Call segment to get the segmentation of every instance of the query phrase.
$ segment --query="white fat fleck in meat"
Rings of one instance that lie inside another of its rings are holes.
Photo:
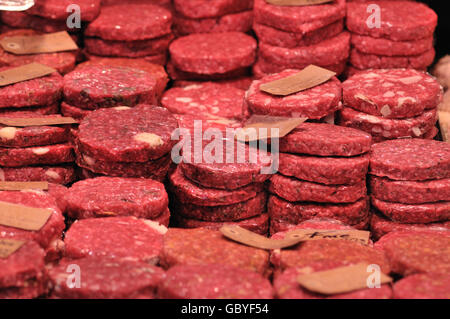
[[[362,114],[358,117],[360,117],[360,119],[365,120],[371,123],[380,123],[381,121],[382,120],[377,117],[372,115],[366,114]]]
[[[387,92],[383,94],[383,97],[387,98],[395,96],[395,92],[391,91],[387,91]]]
[[[382,84],[382,87],[386,87],[385,88],[394,86],[394,84],[387,82],[386,82]]]
[[[193,101],[192,98],[188,97],[176,97],[175,100],[176,102],[187,103],[191,103]]]
[[[183,90],[187,91],[192,90],[198,89],[202,88],[202,85],[196,84],[192,84],[194,85],[190,85],[183,88]]]
[[[415,136],[419,137],[422,136],[422,131],[417,127],[413,127],[412,129],[412,133],[413,132]]]
[[[388,105],[384,105],[381,109],[380,112],[384,117],[388,116],[392,113],[390,107]]]
[[[402,98],[398,98],[398,103],[397,107],[400,107],[408,101],[412,102],[410,103],[415,103],[416,101],[416,99],[412,97],[400,97]]]
[[[354,98],[362,100],[373,105],[376,104],[372,101],[366,96],[362,94],[359,93],[355,95]]]
[[[49,152],[50,150],[49,148],[41,147],[37,148],[32,149],[32,152],[37,155],[43,155]]]
[[[152,147],[160,146],[164,144],[164,143],[160,136],[152,133],[140,133],[136,135],[135,134],[134,139],[137,141],[149,144]]]
[[[168,231],[167,227],[164,227],[166,226],[160,224],[157,222],[149,220],[143,220],[145,224],[154,230],[163,235]]]
[[[265,98],[264,105],[267,105],[271,103],[271,99],[270,98],[267,98],[266,100]]]
[[[364,74],[363,77],[367,79],[374,78],[378,78],[379,76],[378,74],[371,72],[370,73]]]
[[[372,129],[372,131],[373,133],[377,133],[378,134],[382,132],[382,130],[379,126],[374,126]]]
[[[8,140],[10,140],[14,139],[15,136],[17,131],[17,128],[13,127],[4,127],[0,129],[0,138]]]
[[[45,175],[49,176],[51,178],[55,179],[59,179],[60,177],[59,173],[58,173],[55,171],[51,170],[47,170],[45,173]]]
[[[87,165],[92,166],[95,164],[95,159],[94,159],[91,157],[84,155],[83,154],[83,159],[86,163]]]
[[[397,80],[405,84],[411,84],[416,83],[422,80],[422,77],[419,75],[415,75],[417,76],[413,76],[404,78],[400,78]]]
[[[119,111],[123,110],[127,110],[131,108],[130,107],[124,106],[118,106],[113,108],[116,110],[120,110]]]

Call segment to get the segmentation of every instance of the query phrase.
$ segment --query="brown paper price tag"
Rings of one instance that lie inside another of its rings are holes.
[[[362,289],[369,288],[368,284],[368,280],[372,273],[369,268],[369,264],[365,264],[361,263],[356,265],[337,268],[330,270],[317,272],[299,276],[297,279],[298,283],[303,287],[311,291],[327,295],[332,295],[349,292]],[[392,282],[392,278],[380,272],[380,284],[384,284]]]
[[[50,74],[57,71],[50,67],[37,63],[32,63],[18,67],[9,69],[5,71],[0,72],[0,86],[4,86],[25,81],[33,79],[42,77]]]
[[[293,75],[280,79],[271,82],[265,83],[260,85],[260,90],[270,94],[275,95],[285,96],[315,87],[328,81],[337,74],[336,73],[320,67],[314,65],[310,65],[301,71]]]
[[[281,138],[287,135],[294,129],[307,120],[307,118],[296,118],[278,117],[259,115],[253,115],[246,123],[244,127],[236,130],[235,138],[240,141],[245,142],[255,141],[257,140],[275,138]]]
[[[16,240],[12,239],[0,239],[0,258],[7,258],[19,249],[25,244],[25,241]]]
[[[41,182],[18,182],[13,181],[9,182],[0,182],[0,191],[13,191],[28,190],[32,189],[33,190],[48,190],[48,182],[45,181]]]
[[[67,125],[70,124],[78,124],[78,121],[71,117],[46,117],[38,118],[40,117],[32,118],[18,118],[4,117],[0,117],[0,124],[8,126],[18,127],[39,126]]]
[[[266,2],[273,5],[284,6],[304,6],[321,4],[331,2],[335,0],[266,0]]]
[[[38,231],[46,224],[52,213],[50,209],[35,208],[31,207],[4,202],[0,202],[0,225],[31,231]]]
[[[0,40],[0,44],[4,50],[11,53],[20,55],[29,54],[36,54],[57,52],[77,50],[79,48],[66,31],[51,33],[42,35],[26,36],[18,36],[8,37]]]

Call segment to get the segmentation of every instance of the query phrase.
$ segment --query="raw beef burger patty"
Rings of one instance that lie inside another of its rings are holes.
[[[175,0],[174,2],[175,10],[184,16],[193,19],[197,19],[213,17],[219,17],[227,14],[239,12],[252,9],[253,5],[253,0],[211,0],[207,2],[200,0]]]
[[[73,147],[69,144],[54,144],[56,145],[51,145],[39,147],[21,148],[6,148],[0,149],[0,165],[6,167],[18,167],[41,164],[58,164],[72,162],[74,161],[74,156]]]
[[[21,181],[25,182],[30,181],[47,181],[52,183],[61,184],[68,184],[74,181],[76,179],[74,166],[64,166],[31,166],[27,167],[7,168],[6,167],[0,168],[0,181]]]
[[[394,284],[393,289],[395,299],[450,299],[450,274],[417,274],[402,279]]]
[[[35,5],[28,10],[27,13],[44,17],[48,19],[55,20],[66,20],[70,14],[67,11],[68,6],[75,4],[79,6],[82,13],[81,18],[82,21],[91,21],[95,19],[100,12],[101,2],[100,0],[36,0]]]
[[[67,206],[67,214],[71,217],[76,219],[98,217],[121,216],[134,216],[140,218],[144,218],[151,219],[160,215],[167,209],[168,203],[168,196],[162,183],[149,179],[139,179],[108,177],[99,177],[78,182],[71,186],[66,196]]]
[[[161,284],[158,290],[158,297],[164,299],[273,299],[273,294],[272,287],[269,281],[260,275],[253,272],[226,265],[179,265],[170,269],[167,273],[167,277]]]

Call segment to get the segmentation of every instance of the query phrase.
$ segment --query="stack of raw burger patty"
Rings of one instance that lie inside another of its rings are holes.
[[[46,181],[62,184],[71,183],[75,178],[72,164],[74,160],[73,148],[69,143],[69,126],[35,126],[21,127],[0,125],[0,180],[7,181]],[[48,113],[57,113],[59,108],[58,103],[62,94],[63,78],[56,72],[47,76],[5,86],[0,89],[0,116],[8,119],[21,118],[52,118],[59,115],[41,115]]]
[[[198,150],[193,152],[186,148],[183,149],[183,160],[169,177],[170,187],[173,197],[173,206],[172,211],[179,227],[189,228],[205,227],[218,230],[224,223],[232,223],[261,234],[267,234],[269,223],[266,208],[267,195],[264,189],[264,183],[270,176],[267,171],[271,166],[270,156],[265,152],[253,149],[244,144],[234,145],[234,138],[229,139],[223,139],[224,146],[221,154],[213,152],[213,159],[204,157],[201,163],[197,159]],[[204,144],[201,154],[207,154],[208,145]],[[226,146],[231,143],[235,149],[229,151]],[[255,155],[256,163],[250,156],[252,150]],[[230,154],[233,161],[229,164]]]
[[[173,37],[171,29],[172,23],[172,15],[170,11],[160,6],[151,4],[145,4],[128,3],[103,6],[100,15],[93,22],[89,24],[85,31],[85,47],[88,56],[107,56],[137,58],[142,58],[150,62],[164,65],[166,61],[167,49]]]
[[[79,68],[65,75],[64,80],[64,100],[61,104],[61,111],[63,115],[78,118],[83,118],[94,110],[102,108],[121,107],[133,107],[138,104],[149,104],[153,105],[157,103],[157,97],[158,89],[155,77],[143,70],[120,65],[116,66],[97,64],[91,64]]]
[[[392,230],[408,230],[418,227],[422,224],[422,228],[434,228],[439,227],[449,229],[448,221],[450,221],[450,147],[448,143],[418,139],[405,139],[388,141],[372,145],[370,169],[370,186],[372,205],[379,215],[374,215],[372,222],[372,227],[375,237],[379,237]]]
[[[235,31],[242,32],[247,32],[251,30],[253,17],[253,0],[216,0],[210,1],[188,0],[176,0],[174,3],[174,29],[176,34],[180,36],[195,33],[207,33]]]
[[[350,35],[343,31],[345,12],[345,0],[336,0],[332,2],[320,5],[302,6],[279,6],[270,4],[263,0],[254,0],[254,30],[259,40],[259,56],[258,61],[253,68],[253,72],[256,77],[262,77],[267,74],[276,73],[288,68],[297,69],[302,69],[311,64],[317,65],[334,71],[339,74],[344,71],[349,54],[350,46]]]
[[[168,73],[173,80],[218,80],[235,78],[249,74],[249,67],[255,62],[257,44],[256,40],[247,34],[240,32],[225,32],[221,33],[203,33],[191,34],[177,39],[172,42],[169,48],[170,56],[171,60],[167,66]]]
[[[356,128],[370,133],[373,137],[375,142],[392,139],[412,137],[432,139],[437,135],[438,131],[436,127],[437,117],[437,108],[442,100],[443,93],[440,85],[437,80],[426,73],[411,69],[374,69],[359,72],[343,83],[343,95],[344,107],[339,113],[338,123],[341,125]]]
[[[273,195],[269,196],[268,211],[271,221],[271,234],[287,230],[306,220],[314,218],[333,218],[359,229],[365,229],[369,221],[369,205],[366,188],[366,176],[369,164],[369,153],[371,142],[371,136],[358,130],[320,123],[303,123],[288,135],[280,140],[279,168],[278,173],[271,178],[269,190]]]
[[[83,177],[89,177],[103,175],[119,177],[132,177],[149,178],[161,181],[165,178],[172,162],[170,152],[176,141],[171,139],[172,133],[178,126],[177,121],[165,108],[141,104],[133,108],[120,107],[97,110],[86,116],[79,126],[78,130],[75,134],[75,146],[78,166],[83,167]]]
[[[352,74],[360,70],[390,68],[411,68],[425,71],[433,62],[435,55],[435,51],[433,47],[433,34],[437,24],[437,14],[425,4],[413,1],[373,1],[369,3],[360,3],[352,2],[347,4],[347,15],[346,24],[347,28],[352,34],[351,42],[353,47],[351,52],[349,73]],[[376,26],[376,20],[371,17],[375,14],[367,9],[369,5],[376,5],[380,7],[380,26]]]

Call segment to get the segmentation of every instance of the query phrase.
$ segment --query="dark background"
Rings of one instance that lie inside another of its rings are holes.
[[[438,24],[435,37],[437,54],[437,59],[447,54],[450,54],[450,13],[446,4],[448,4],[448,0],[422,0],[421,2],[428,4],[438,15]]]

